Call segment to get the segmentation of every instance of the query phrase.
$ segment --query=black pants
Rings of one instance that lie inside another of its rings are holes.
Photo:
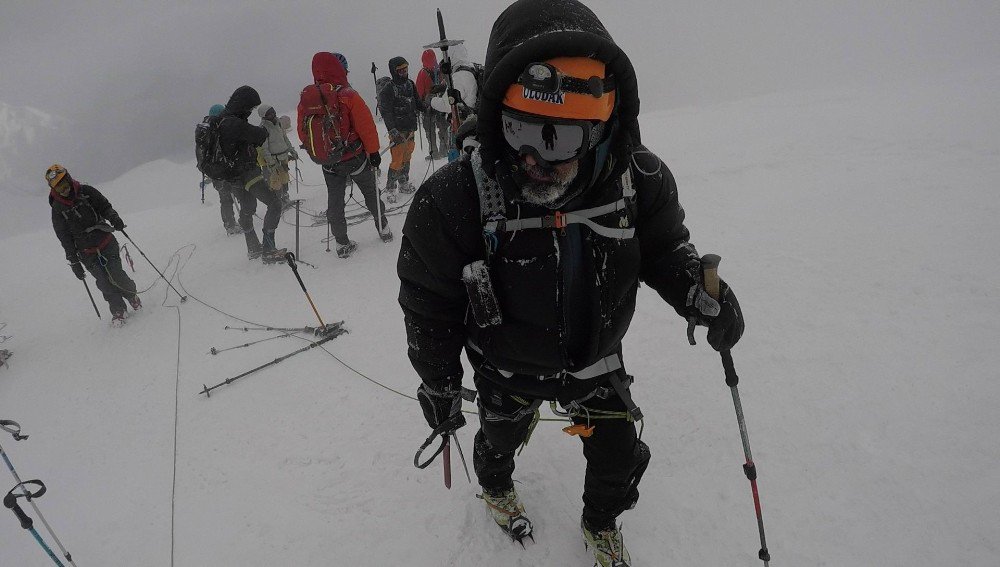
[[[239,181],[234,182],[226,181],[224,185],[239,202],[239,226],[246,232],[254,232],[253,217],[257,209],[257,200],[267,207],[263,222],[263,229],[265,233],[274,232],[279,223],[281,215],[281,205],[279,192],[270,191],[259,168],[246,173]]]
[[[600,530],[613,526],[618,515],[634,506],[638,498],[637,486],[650,458],[649,448],[637,437],[634,423],[621,419],[594,419],[589,423],[595,427],[590,438],[581,437],[584,456],[587,463],[583,499],[584,504],[583,517],[591,529]],[[534,408],[539,402],[502,389],[495,383],[477,373],[474,380],[479,393],[480,429],[476,434],[473,463],[480,485],[491,492],[508,489],[513,486],[512,476],[515,452],[527,435]],[[625,411],[625,405],[613,392],[608,399],[593,398],[583,404],[586,408],[610,411]],[[586,423],[586,417],[573,418],[575,423]]]
[[[213,187],[218,191],[220,202],[220,210],[225,229],[237,225],[236,218],[234,212],[234,199],[232,191],[232,186],[221,181],[212,180]]]
[[[81,261],[96,280],[96,286],[108,303],[112,314],[124,313],[126,309],[125,299],[136,296],[136,285],[123,269],[117,241],[113,238],[108,245],[98,253],[91,254],[81,253]]]
[[[429,154],[431,155],[443,152],[447,152],[450,146],[449,140],[450,136],[450,127],[448,115],[438,112],[430,110],[422,114],[422,121],[427,139],[429,144]]]
[[[331,231],[337,243],[341,245],[348,244],[347,225],[344,212],[346,187],[348,176],[352,179],[363,195],[366,208],[370,211],[378,229],[385,226],[388,221],[384,214],[385,207],[377,193],[375,171],[367,161],[366,155],[360,154],[355,157],[339,163],[331,167],[323,167],[324,178],[328,189],[328,198],[327,219],[331,227]]]

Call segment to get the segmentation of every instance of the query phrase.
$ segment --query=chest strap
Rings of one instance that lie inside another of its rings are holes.
[[[623,210],[630,199],[634,198],[635,192],[630,166],[619,179],[623,197],[614,202],[599,206],[565,213],[557,210],[554,214],[540,217],[510,219],[506,217],[506,208],[502,190],[496,182],[486,176],[482,166],[481,152],[477,151],[472,154],[471,163],[480,199],[480,210],[484,233],[493,233],[512,232],[525,229],[540,229],[563,228],[570,224],[583,224],[600,236],[615,239],[630,239],[634,237],[635,231],[634,227],[608,227],[597,223],[593,219],[604,215]]]
[[[559,378],[566,376],[581,380],[588,380],[623,369],[621,359],[617,353],[615,353],[599,360],[593,364],[585,368],[578,371],[572,372],[566,370],[547,375],[538,375],[538,380],[547,380]],[[502,376],[506,378],[512,377],[515,373],[501,369],[490,363],[490,366]],[[471,341],[467,341],[467,346],[472,350],[485,358],[485,356],[481,349]]]

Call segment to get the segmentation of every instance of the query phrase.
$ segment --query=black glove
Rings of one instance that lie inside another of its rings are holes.
[[[695,324],[708,327],[707,341],[717,351],[729,350],[738,343],[745,329],[745,325],[740,307],[735,295],[724,281],[720,279],[719,286],[720,301],[717,301],[710,296],[700,282],[692,285],[688,293],[686,312],[689,321],[693,320]]]
[[[402,133],[400,133],[398,129],[394,128],[388,132],[389,139],[392,144],[401,144],[404,140]]]
[[[430,93],[433,95],[439,95],[443,93],[447,90],[447,86],[443,84],[435,84],[430,89]]]
[[[440,63],[439,69],[443,74],[447,75],[451,73],[451,63],[450,59]]]
[[[78,279],[83,280],[85,279],[85,272],[84,268],[80,262],[77,261],[70,264],[72,270],[74,274]]]
[[[449,99],[449,104],[459,104],[463,102],[462,98],[461,93],[458,89],[452,88],[447,91]]]
[[[108,220],[115,230],[120,231],[126,228],[126,224],[125,224],[120,217],[115,217]]]
[[[381,155],[377,152],[373,152],[368,155],[368,160],[372,167],[377,169],[380,165],[382,160]]]
[[[443,391],[435,390],[425,384],[421,384],[417,391],[417,398],[423,411],[425,419],[429,426],[437,431],[440,427],[442,434],[453,432],[466,424],[465,418],[461,411],[462,399],[460,390],[453,390],[449,389]]]

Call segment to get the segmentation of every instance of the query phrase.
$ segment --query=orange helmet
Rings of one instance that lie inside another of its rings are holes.
[[[595,120],[606,122],[610,118],[615,102],[615,87],[613,77],[605,77],[606,63],[586,57],[557,57],[541,63],[532,63],[527,66],[518,80],[507,89],[503,102],[506,107],[529,114],[576,120]]]
[[[49,187],[53,189],[68,175],[68,171],[62,166],[58,164],[53,164],[45,171],[45,178]]]

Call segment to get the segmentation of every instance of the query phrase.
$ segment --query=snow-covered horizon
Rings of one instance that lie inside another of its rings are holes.
[[[23,478],[42,478],[50,491],[37,503],[79,566],[366,565],[591,565],[578,532],[584,463],[578,442],[543,421],[518,459],[515,480],[536,528],[536,543],[523,550],[498,533],[454,459],[454,487],[444,490],[439,463],[422,472],[412,468],[413,453],[428,433],[417,404],[364,378],[411,396],[419,381],[407,362],[395,267],[398,241],[382,245],[370,221],[349,229],[360,250],[346,261],[325,252],[323,227],[301,229],[302,277],[325,321],[343,320],[351,333],[202,397],[198,391],[303,346],[301,339],[283,338],[212,356],[208,351],[274,335],[223,329],[244,324],[219,312],[275,326],[313,325],[315,317],[288,267],[248,263],[242,240],[224,236],[213,190],[201,205],[194,165],[159,159],[99,187],[121,211],[130,235],[191,299],[181,305],[134,249],[132,255],[146,308],[120,330],[98,321],[47,223],[0,239],[0,315],[14,356],[0,372],[0,418],[18,420],[31,439],[0,442]],[[996,370],[1000,365],[1000,270],[994,264],[1000,238],[1000,159],[999,71],[992,69],[909,82],[765,95],[736,102],[643,114],[643,141],[675,174],[698,251],[722,254],[721,272],[739,298],[749,327],[734,353],[759,482],[772,565],[988,566],[1000,563],[1000,387]],[[636,565],[759,565],[757,531],[733,408],[717,356],[704,344],[687,346],[684,321],[644,286],[624,352],[646,420],[643,437],[653,452],[637,508],[621,516],[626,541]],[[0,509],[0,565],[40,566],[52,563],[12,515]],[[326,208],[319,167],[304,162],[300,195],[309,211]],[[286,211],[277,235],[279,246],[294,247],[294,214]],[[459,435],[470,460],[475,418]],[[419,180],[425,164],[418,149],[413,170]],[[32,205],[47,215],[41,190]],[[390,219],[398,237],[403,215]]]

